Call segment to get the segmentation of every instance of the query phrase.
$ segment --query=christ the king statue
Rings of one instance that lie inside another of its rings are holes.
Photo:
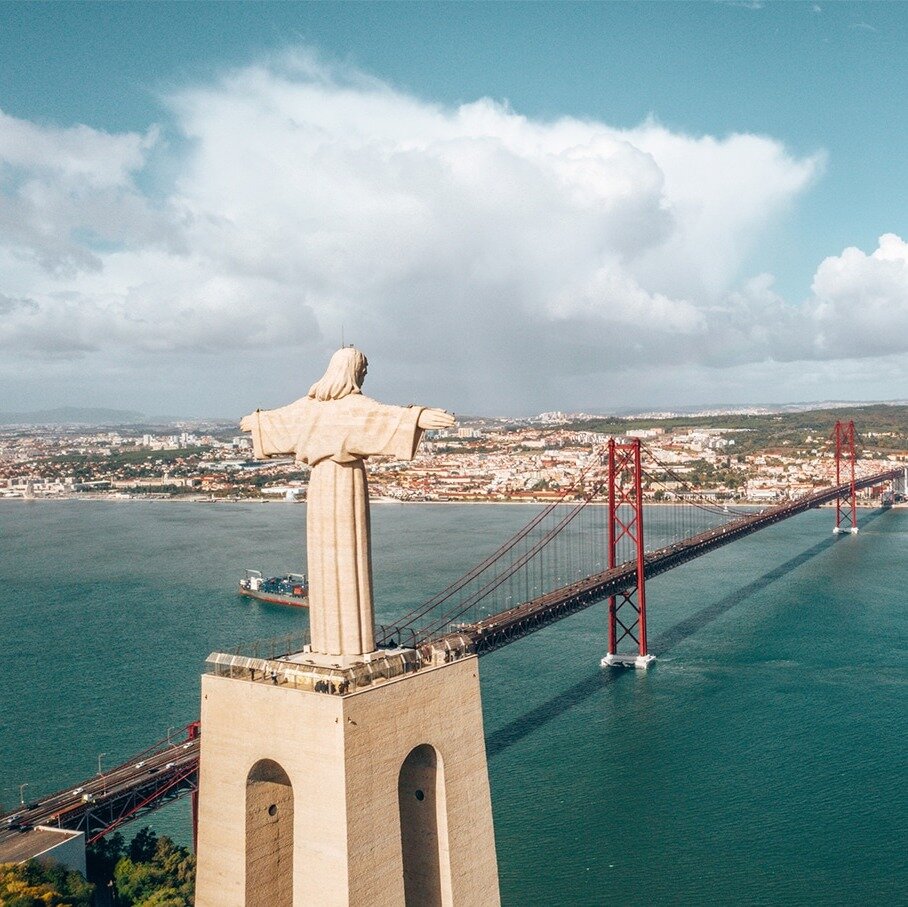
[[[334,655],[361,655],[375,649],[368,488],[363,459],[380,455],[412,460],[424,430],[453,426],[455,417],[443,410],[417,406],[401,407],[382,404],[362,395],[361,388],[367,372],[367,357],[352,347],[344,347],[333,354],[325,375],[310,388],[307,396],[281,408],[249,414],[241,420],[241,430],[251,432],[256,458],[294,454],[297,461],[308,464],[311,470],[307,501],[307,537],[311,642],[313,652]]]

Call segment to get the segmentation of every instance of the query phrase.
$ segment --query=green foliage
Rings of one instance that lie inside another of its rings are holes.
[[[114,873],[114,880],[118,903],[125,905],[135,905],[149,898],[159,890],[166,887],[168,882],[166,874],[161,868],[151,863],[135,863],[128,857],[123,857],[116,865]]]
[[[91,907],[95,886],[91,884],[79,873],[54,864],[44,864],[34,859],[23,864],[0,864],[0,904],[4,907]]]
[[[125,853],[123,836],[118,832],[101,839],[86,848],[86,860],[88,877],[95,883],[102,887],[112,880],[114,869],[117,863]]]
[[[159,890],[146,899],[136,906],[138,907],[185,907],[192,902],[174,888],[166,888]]]
[[[143,827],[135,836],[129,845],[127,855],[134,863],[145,863],[153,860],[155,854],[157,843],[157,835],[154,830],[148,827]]]
[[[107,843],[103,840],[89,849],[90,870],[89,875],[99,887],[106,887],[111,880],[115,907],[192,907],[195,873],[195,858],[187,849],[176,844],[166,836],[159,838],[153,830],[146,827],[137,833],[128,846],[124,846],[122,838],[115,834]]]
[[[200,446],[165,449],[132,448],[113,450],[110,455],[102,457],[91,457],[87,455],[63,455],[55,459],[60,462],[65,462],[69,460],[92,459],[106,466],[114,468],[127,465],[146,464],[151,465],[170,464],[192,458],[197,458],[209,453],[212,448]]]

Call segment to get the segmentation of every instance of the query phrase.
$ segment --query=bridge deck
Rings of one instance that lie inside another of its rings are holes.
[[[29,806],[22,807],[0,820],[0,849],[7,847],[24,832],[38,825],[43,825],[84,832],[89,843],[123,823],[196,789],[197,779],[199,742],[197,738],[177,742],[151,753],[145,751],[105,773],[87,780],[75,787],[56,792]]]
[[[636,561],[629,561],[614,568],[560,588],[502,612],[497,613],[474,623],[460,625],[451,632],[423,642],[421,648],[425,657],[434,650],[449,648],[463,654],[482,654],[492,651],[632,587],[636,578]],[[757,531],[833,500],[849,491],[851,485],[840,485],[741,518],[645,555],[645,577],[650,578]],[[900,476],[904,470],[899,468],[855,481],[856,488],[861,489]]]

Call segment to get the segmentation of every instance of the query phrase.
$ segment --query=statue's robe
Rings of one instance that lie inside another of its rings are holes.
[[[413,459],[423,432],[416,424],[423,407],[401,407],[382,404],[360,394],[351,394],[339,400],[319,401],[306,396],[284,407],[253,414],[252,440],[257,458],[294,454],[297,460],[311,467],[307,501],[307,538],[310,622],[312,650],[318,653],[352,655],[367,653],[375,649],[368,490],[363,458],[382,455],[404,460]]]

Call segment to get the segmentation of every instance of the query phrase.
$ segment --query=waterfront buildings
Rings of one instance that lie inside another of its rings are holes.
[[[253,461],[248,438],[237,434],[232,422],[193,427],[182,423],[168,426],[108,429],[7,427],[0,430],[0,497],[25,498],[95,497],[175,497],[183,499],[233,499],[304,500],[309,471],[289,459],[265,462]],[[467,420],[445,433],[430,435],[413,462],[374,460],[369,463],[371,494],[377,501],[548,501],[585,492],[573,486],[611,434],[594,429],[595,417],[548,413],[531,420]],[[805,493],[834,479],[832,454],[820,433],[805,431],[795,438],[757,438],[746,428],[714,427],[706,418],[702,425],[626,425],[620,436],[641,438],[655,458],[644,493],[650,501],[670,501],[693,490],[718,500],[761,504]],[[908,459],[908,439],[866,430],[862,464],[874,471]]]

